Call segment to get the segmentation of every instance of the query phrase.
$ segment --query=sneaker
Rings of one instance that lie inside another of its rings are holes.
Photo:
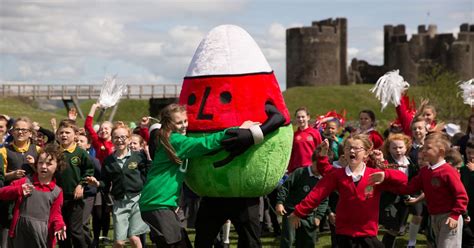
[[[104,236],[100,236],[99,239],[100,243],[107,245],[109,245],[113,243],[113,241],[109,238]]]

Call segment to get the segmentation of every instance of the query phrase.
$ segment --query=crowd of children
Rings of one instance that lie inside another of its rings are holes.
[[[61,247],[98,247],[109,235],[110,217],[113,224],[113,247],[124,247],[127,241],[132,247],[146,247],[147,233],[156,247],[193,247],[178,211],[187,195],[182,193],[189,159],[223,148],[222,142],[240,142],[240,138],[254,123],[249,120],[236,129],[223,130],[205,137],[193,138],[186,136],[187,118],[185,107],[177,104],[168,105],[161,111],[159,128],[145,116],[134,130],[122,122],[102,122],[96,130],[93,125],[93,118],[100,105],[93,104],[83,127],[76,126],[74,109],[51,131],[26,117],[11,118],[0,114],[0,247],[55,247],[56,243]],[[415,247],[419,231],[425,235],[429,247],[474,247],[474,222],[468,214],[474,212],[474,127],[474,115],[468,117],[467,133],[459,139],[453,140],[442,131],[444,124],[436,121],[436,109],[424,101],[416,112],[407,107],[408,101],[405,97],[397,108],[398,126],[387,129],[383,136],[377,131],[375,113],[370,110],[360,110],[358,127],[343,127],[343,121],[337,118],[326,118],[320,127],[312,127],[310,113],[304,106],[295,111],[296,129],[287,173],[270,197],[274,198],[268,208],[271,213],[281,216],[281,227],[276,223],[281,247],[315,247],[318,231],[326,222],[330,226],[332,247],[394,247],[399,236],[408,233],[408,247]],[[259,236],[262,218],[249,211],[262,203],[256,198],[238,200],[215,198],[201,201],[208,210],[199,212],[195,247],[228,246],[229,222],[234,225],[239,235],[239,247],[261,247]],[[246,214],[216,216],[212,201],[229,201],[229,210],[243,204]],[[219,244],[213,236],[225,223],[223,242]],[[192,220],[193,227],[196,211],[186,211],[185,219]],[[381,229],[385,229],[381,241],[376,237]]]

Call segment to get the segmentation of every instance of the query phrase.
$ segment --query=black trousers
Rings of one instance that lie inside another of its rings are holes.
[[[344,235],[336,235],[336,236],[338,247],[351,248],[384,248],[384,245],[378,240],[376,236],[372,237],[352,237]]]
[[[463,227],[462,242],[462,248],[470,248],[474,247],[474,220],[470,219],[472,220],[466,225],[465,223]]]
[[[58,242],[60,248],[68,248],[72,247],[77,248],[84,248],[88,247],[86,243],[85,235],[83,227],[83,219],[84,203],[85,205],[83,198],[78,200],[65,200],[62,209],[62,213],[66,226],[67,235],[67,239],[63,241]]]
[[[238,247],[243,248],[248,248],[261,247],[260,234],[259,207],[259,198],[225,198],[203,197],[197,214],[196,227],[195,248],[209,248],[213,246],[214,241],[222,226],[227,220],[231,220],[239,236],[238,241]]]

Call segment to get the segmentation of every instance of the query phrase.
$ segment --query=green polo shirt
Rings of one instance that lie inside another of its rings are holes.
[[[62,188],[65,200],[72,200],[74,197],[74,191],[77,185],[81,184],[85,184],[85,178],[94,175],[94,166],[92,161],[89,157],[89,154],[84,150],[75,145],[69,149],[63,149],[64,160],[67,164],[62,172],[58,173],[57,178],[57,184]]]

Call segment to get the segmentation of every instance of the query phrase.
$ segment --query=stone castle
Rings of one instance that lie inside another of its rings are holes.
[[[413,35],[408,41],[404,25],[393,26],[389,25],[384,25],[384,65],[372,65],[365,61],[354,58],[347,69],[347,20],[343,18],[338,18],[334,20],[329,19],[312,23],[311,27],[292,28],[287,30],[287,88],[298,86],[323,85],[341,85],[355,83],[375,83],[378,78],[389,70],[400,69],[400,74],[409,82],[415,84],[422,73],[426,72],[436,65],[440,65],[458,74],[462,80],[466,80],[474,77],[474,25],[462,24],[457,39],[451,34],[438,34],[436,25],[418,26],[418,33]]]

